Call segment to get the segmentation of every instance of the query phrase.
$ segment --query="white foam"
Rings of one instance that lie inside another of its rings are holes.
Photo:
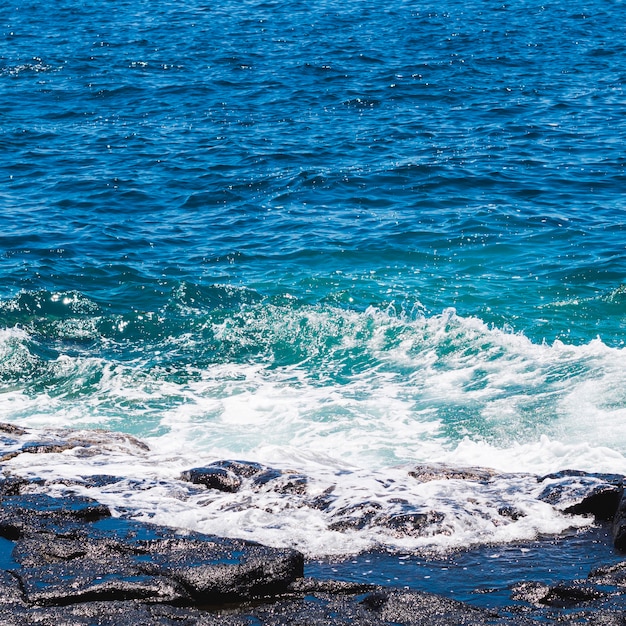
[[[136,433],[150,442],[151,453],[114,447],[94,456],[82,456],[71,450],[60,454],[20,455],[6,464],[18,474],[63,477],[109,473],[146,482],[140,490],[129,482],[83,490],[117,509],[152,521],[256,539],[275,545],[296,545],[311,555],[352,552],[380,545],[388,547],[456,546],[485,541],[511,541],[590,522],[566,516],[538,499],[534,490],[521,485],[490,485],[491,492],[444,484],[419,485],[407,476],[406,467],[418,462],[446,462],[458,465],[485,466],[508,472],[548,473],[567,468],[626,474],[626,438],[621,427],[626,414],[624,349],[607,347],[598,338],[584,345],[534,344],[525,336],[491,328],[476,318],[461,318],[451,310],[437,316],[406,319],[373,309],[360,313],[332,308],[254,310],[243,324],[227,319],[211,329],[222,341],[267,345],[262,357],[252,361],[215,364],[202,368],[186,362],[177,376],[170,377],[146,359],[120,362],[98,356],[64,354],[45,365],[58,386],[49,388],[17,383],[0,395],[0,419],[34,427],[99,427]],[[300,504],[296,499],[271,493],[187,494],[177,479],[182,470],[227,458],[241,458],[308,475],[310,496],[332,486],[335,500],[329,513]],[[342,532],[331,529],[333,514],[369,499],[392,513],[403,499],[413,511],[434,510],[446,513],[446,530],[431,536],[407,537],[377,526]],[[27,347],[31,337],[22,329],[0,330],[0,356],[16,365],[38,362]],[[507,522],[489,502],[505,502],[510,496],[526,515]],[[269,357],[288,344],[301,359],[281,366]],[[199,337],[179,336],[176,345],[199,341]]]

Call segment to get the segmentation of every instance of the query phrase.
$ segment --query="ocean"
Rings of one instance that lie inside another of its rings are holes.
[[[2,464],[5,471],[57,484],[98,474],[117,478],[72,488],[107,503],[118,515],[301,549],[311,560],[505,546],[590,527],[592,519],[566,515],[540,497],[543,487],[527,477],[568,469],[626,474],[626,156],[626,4],[617,0],[482,1],[326,0],[313,4],[294,0],[106,2],[61,0],[48,5],[9,0],[0,9],[0,420],[28,429],[32,438],[63,438],[66,429],[122,433],[95,447],[16,456]],[[183,471],[223,460],[247,460],[300,478],[306,492],[245,487],[235,493],[187,490],[178,479]],[[498,474],[486,484],[414,480],[410,468],[432,463],[489,468]],[[394,515],[426,515],[439,514],[433,532],[402,532],[387,523]],[[7,451],[23,444],[7,434],[2,443]]]

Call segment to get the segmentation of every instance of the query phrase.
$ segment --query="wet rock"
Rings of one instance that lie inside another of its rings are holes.
[[[14,424],[7,423],[3,422],[0,422],[0,432],[6,433],[18,436],[23,436],[28,432],[27,430]]]
[[[612,532],[613,536],[614,545],[616,549],[622,552],[626,552],[626,494],[622,493],[617,509],[613,518]]]
[[[442,463],[434,463],[430,464],[421,464],[409,471],[409,475],[421,482],[428,482],[436,480],[465,480],[485,483],[490,481],[499,474],[494,470],[486,468],[472,467],[457,467]]]
[[[387,516],[376,522],[380,525],[390,529],[398,536],[412,536],[417,537],[436,532],[441,532],[441,524],[445,519],[445,514],[434,511],[428,511],[423,513],[413,512]]]
[[[20,477],[8,476],[8,477],[0,479],[0,497],[17,495],[21,494],[25,487],[31,483],[28,480]]]
[[[372,612],[379,615],[383,623],[404,624],[409,625],[448,626],[452,624],[459,624],[476,626],[488,624],[493,624],[498,616],[496,612],[469,606],[463,603],[428,593],[408,592],[389,590],[382,590],[366,596],[361,603]]]
[[[301,474],[286,472],[271,468],[268,469],[256,475],[252,479],[253,487],[259,490],[270,490],[277,493],[302,495],[306,493],[308,482],[307,477]]]
[[[336,519],[328,526],[330,530],[342,532],[353,530],[360,530],[370,526],[375,523],[375,520],[381,516],[383,509],[381,505],[375,502],[364,502],[337,510],[333,516]]]
[[[23,604],[0,605],[0,623],[12,626],[69,626],[144,626],[197,626],[219,624],[217,620],[210,617],[205,621],[206,613],[190,607],[179,608],[174,605],[146,603],[135,600],[128,601],[99,601],[85,602],[61,606],[30,606]],[[231,622],[223,621],[222,626],[230,626]],[[239,622],[238,625],[248,624],[251,622]]]
[[[77,447],[73,444],[68,442],[50,441],[30,441],[21,445],[21,447],[15,450],[6,453],[0,457],[0,462],[5,462],[22,454],[27,453],[37,454],[52,453],[58,453]]]
[[[17,577],[6,571],[0,571],[0,605],[3,605],[17,603],[22,603],[24,599],[20,583]]]
[[[48,532],[30,536],[16,542],[12,557],[18,566],[11,571],[20,580],[28,601],[37,604],[59,605],[105,599],[118,600],[141,599],[153,602],[206,605],[247,600],[261,596],[284,593],[295,580],[303,575],[303,556],[295,550],[275,549],[244,541],[227,539],[194,533],[179,533],[166,528],[121,520],[113,520],[105,524],[92,524],[75,531],[73,535],[56,536]]]
[[[618,513],[620,504],[623,498],[625,478],[621,475],[588,473],[575,470],[568,470],[547,475],[537,479],[538,483],[547,483],[537,498],[560,509],[563,513],[577,515],[593,515],[598,521],[609,521],[614,519]],[[616,530],[616,534],[620,535],[622,531]],[[621,541],[616,538],[616,546]],[[626,547],[626,536],[624,542]]]
[[[285,592],[292,582],[303,575],[304,563],[303,555],[294,550],[282,550],[241,542],[230,541],[211,544],[207,541],[186,541],[182,539],[177,542],[168,542],[167,547],[152,545],[149,554],[150,558],[145,571],[173,579],[181,583],[197,603],[204,604],[238,601],[266,595],[275,595]]]
[[[513,600],[523,601],[532,604],[540,604],[542,599],[547,596],[549,590],[549,586],[545,584],[533,581],[526,581],[513,585],[511,596]]]
[[[54,529],[58,530],[63,527],[99,520],[110,516],[110,510],[105,506],[92,499],[78,496],[69,496],[65,498],[54,498],[41,494],[24,494],[26,495],[8,496],[2,497],[0,512],[0,536],[10,540],[14,540],[25,535]]]
[[[267,470],[268,468],[258,463],[245,461],[223,460],[211,464],[211,467],[220,467],[226,469],[241,478],[250,478]]]
[[[15,576],[20,580],[27,602],[37,605],[62,605],[107,599],[114,600],[142,599],[152,602],[164,602],[180,604],[190,604],[190,598],[183,586],[170,578],[146,575],[132,559],[118,557],[114,559],[101,559],[77,558],[70,561],[51,564],[39,567],[23,568],[14,572]]]
[[[625,561],[609,566],[602,566],[594,569],[589,573],[588,577],[593,583],[603,585],[611,585],[619,587],[626,587],[626,561]]]
[[[377,527],[389,530],[398,537],[418,537],[443,532],[442,525],[445,519],[445,514],[435,511],[425,511],[403,510],[392,513],[386,512],[382,505],[376,502],[364,502],[337,510],[333,515],[334,521],[329,524],[329,529],[341,532]]]
[[[194,468],[184,471],[181,475],[181,479],[196,484],[203,485],[209,489],[214,489],[220,491],[231,493],[237,492],[241,486],[242,481],[236,474],[222,467],[210,466],[202,468]]]
[[[188,482],[205,486],[210,489],[233,493],[240,490],[245,480],[250,479],[249,486],[256,491],[272,491],[278,493],[303,495],[306,491],[308,481],[307,477],[301,474],[267,467],[257,463],[241,461],[222,460],[203,467],[194,468],[182,472],[181,479]]]
[[[566,508],[564,512],[568,514],[583,515],[592,514],[597,520],[606,521],[612,520],[615,516],[623,493],[623,487],[609,484],[600,485],[592,489],[589,494],[576,504]]]
[[[578,470],[567,469],[552,473],[537,478],[538,482],[543,482],[547,480],[560,480],[575,477],[589,479],[594,479],[600,482],[603,482],[615,485],[623,485],[625,478],[622,474],[602,473],[594,473]]]
[[[512,595],[512,599],[526,601],[531,604],[561,608],[569,608],[604,598],[608,594],[594,585],[575,582],[552,585],[546,585],[541,583],[527,582],[514,586]]]
[[[513,521],[516,521],[522,518],[526,517],[526,513],[514,507],[508,505],[498,508],[498,514],[503,517]]]

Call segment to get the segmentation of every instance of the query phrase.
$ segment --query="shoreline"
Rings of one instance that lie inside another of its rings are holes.
[[[524,543],[488,545],[433,557],[372,551],[342,560],[307,560],[296,549],[267,547],[257,543],[165,527],[113,516],[107,506],[83,496],[52,497],[44,492],[33,493],[27,480],[8,476],[0,481],[0,624],[153,624],[167,626],[175,624],[361,624],[376,626],[391,624],[500,624],[569,623],[620,624],[626,604],[622,591],[626,585],[626,561],[612,545],[615,523],[606,520],[586,530]],[[587,553],[598,557],[560,577],[557,556],[570,561]],[[578,508],[587,509],[601,492],[597,488],[580,500]],[[548,581],[535,566],[554,562],[554,574]],[[405,578],[394,576],[402,570]]]

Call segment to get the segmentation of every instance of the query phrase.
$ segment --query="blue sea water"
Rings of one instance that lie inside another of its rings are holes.
[[[106,2],[62,0],[49,5],[8,0],[0,9],[0,420],[37,428],[100,428],[139,436],[154,449],[149,460],[130,460],[117,449],[118,472],[174,476],[182,468],[228,457],[292,467],[322,481],[351,474],[344,489],[372,494],[372,475],[416,462],[439,461],[539,473],[568,468],[626,473],[626,219],[626,36],[626,3],[602,0],[533,2],[326,0],[311,4],[294,0]],[[247,509],[222,523],[198,504],[192,515],[160,502],[159,492],[135,503],[157,520],[299,545],[311,554],[358,551],[374,544],[373,535],[342,537],[304,532],[299,517],[266,520]],[[511,523],[511,536],[463,520],[458,542],[517,539],[568,525],[553,518],[539,529]],[[39,472],[72,472],[58,455],[43,455]],[[398,496],[388,484],[382,500]]]

